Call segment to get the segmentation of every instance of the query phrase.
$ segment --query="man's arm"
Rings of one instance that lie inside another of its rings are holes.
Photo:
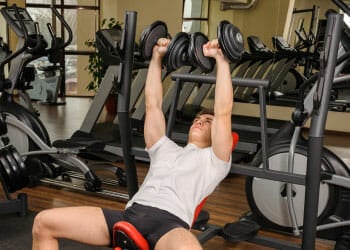
[[[162,81],[161,77],[162,65],[162,59],[166,51],[166,48],[169,42],[169,39],[160,39],[157,44],[154,48],[147,75],[145,87],[145,103],[146,111],[144,127],[144,137],[147,149],[149,148],[158,141],[161,137],[165,135],[166,127],[165,119],[164,115],[162,111],[163,91]]]
[[[218,44],[218,40],[213,40],[208,43],[203,47],[203,51],[206,56],[210,56],[216,58],[217,71],[216,78],[214,106],[214,117],[212,125],[211,133],[212,141],[212,147],[215,154],[218,158],[224,161],[229,161],[231,154],[232,145],[231,126],[231,116],[233,104],[233,89],[230,70],[229,63],[223,54]]]

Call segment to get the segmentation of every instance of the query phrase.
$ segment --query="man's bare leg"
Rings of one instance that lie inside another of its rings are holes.
[[[57,208],[41,211],[36,217],[34,221],[32,233],[33,235],[33,239],[32,250],[55,250],[59,249],[58,243],[57,239],[62,238],[70,239],[84,243],[101,246],[108,246],[110,243],[110,238],[106,222],[101,208],[95,207],[68,207],[64,208]]]

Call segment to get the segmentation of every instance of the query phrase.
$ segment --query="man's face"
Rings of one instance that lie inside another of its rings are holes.
[[[189,137],[191,141],[199,141],[208,145],[209,147],[211,144],[211,128],[213,119],[213,115],[207,114],[197,115],[193,122],[190,128],[189,135]]]

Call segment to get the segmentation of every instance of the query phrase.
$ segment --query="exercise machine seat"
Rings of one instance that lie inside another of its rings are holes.
[[[132,249],[139,250],[150,250],[149,245],[147,241],[141,234],[133,225],[128,222],[124,221],[120,221],[116,223],[115,224],[113,228],[113,238],[114,250]]]
[[[142,235],[133,225],[128,222],[124,221],[120,221],[115,223],[113,229],[113,249],[116,250],[149,250],[150,248],[148,243],[146,239]],[[202,209],[206,202],[207,196],[198,204],[195,211],[193,220],[192,225],[195,223]],[[232,139],[233,137],[232,146],[232,152],[237,144],[239,140],[239,136],[236,132],[232,132]],[[206,219],[209,220],[209,217]]]
[[[235,148],[239,141],[239,136],[236,132],[232,132],[231,134],[233,139],[232,142],[232,147],[231,149],[233,152]]]

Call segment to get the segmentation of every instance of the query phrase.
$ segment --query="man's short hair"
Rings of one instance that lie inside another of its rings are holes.
[[[214,110],[212,109],[205,108],[203,109],[197,113],[197,116],[208,114],[209,115],[213,115],[214,117]]]

